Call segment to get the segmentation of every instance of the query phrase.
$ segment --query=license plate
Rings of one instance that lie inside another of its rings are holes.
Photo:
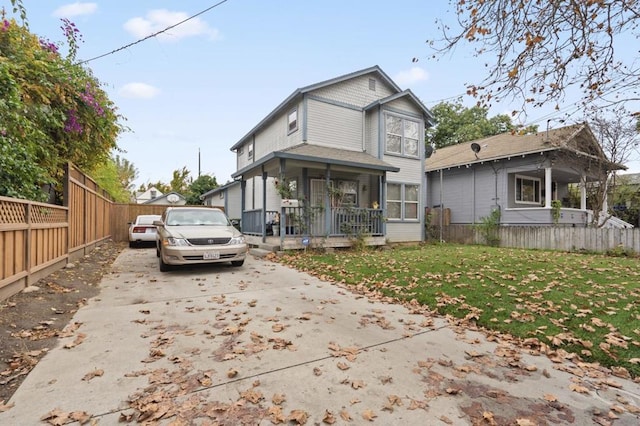
[[[216,260],[220,258],[219,252],[215,251],[213,252],[205,252],[203,255],[203,260]]]
[[[156,233],[156,228],[147,228],[146,231],[146,233]]]

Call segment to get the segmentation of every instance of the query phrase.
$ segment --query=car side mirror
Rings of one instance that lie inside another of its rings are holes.
[[[163,222],[160,220],[154,220],[152,224],[155,226],[163,226]]]

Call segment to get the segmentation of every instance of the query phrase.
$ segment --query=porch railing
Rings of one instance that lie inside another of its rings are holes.
[[[266,220],[263,220],[262,209],[257,209],[245,211],[242,218],[242,232],[249,235],[318,236],[352,236],[363,235],[380,236],[384,235],[383,228],[383,212],[379,209],[348,207],[331,208],[327,224],[327,216],[323,207],[282,207],[280,212],[274,211],[266,211]]]

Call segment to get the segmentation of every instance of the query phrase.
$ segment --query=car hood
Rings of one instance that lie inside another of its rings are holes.
[[[205,225],[195,226],[183,226],[166,226],[165,228],[172,237],[188,239],[197,238],[233,238],[242,235],[234,226],[221,226],[217,225],[209,226]]]

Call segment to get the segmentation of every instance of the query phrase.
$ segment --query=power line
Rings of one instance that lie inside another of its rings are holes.
[[[136,41],[116,49],[104,54],[80,62],[80,64],[86,63],[111,55],[128,48],[147,40],[151,38],[155,37],[189,21],[227,2],[229,0],[222,0],[217,3],[177,23],[167,27],[161,30],[144,37]]]

